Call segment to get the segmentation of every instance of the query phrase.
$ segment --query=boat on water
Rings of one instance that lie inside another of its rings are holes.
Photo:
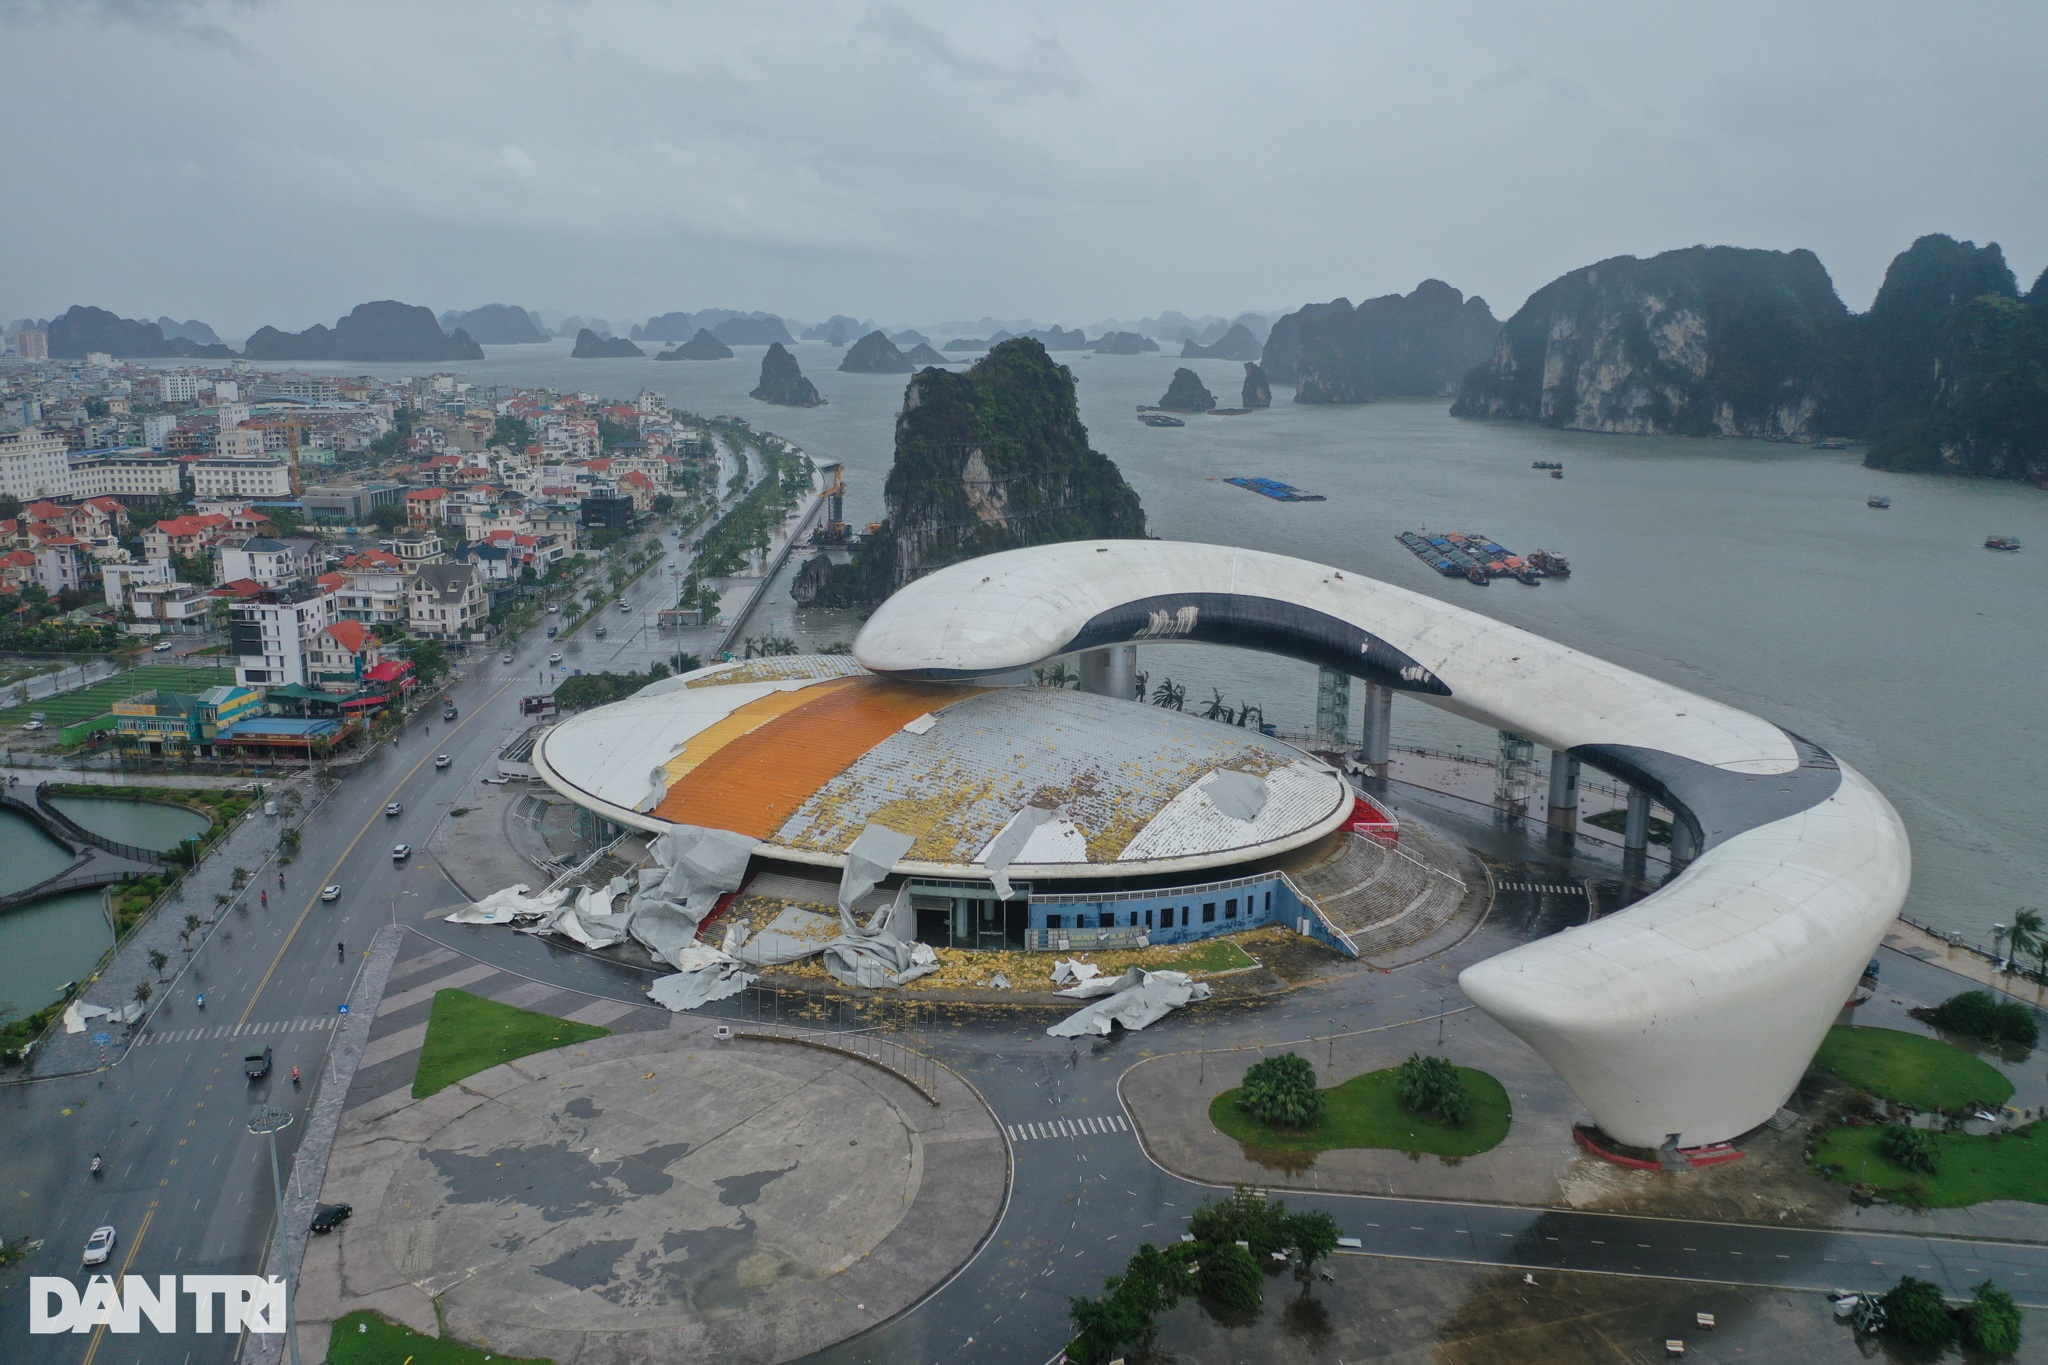
[[[1182,419],[1155,412],[1142,414],[1138,420],[1149,427],[1168,428],[1178,428],[1186,425]]]
[[[1564,478],[1564,473],[1561,467],[1555,467],[1550,472],[1550,478],[1560,480]]]
[[[1889,509],[1892,505],[1891,500],[1885,496],[1872,496],[1867,499],[1866,504],[1869,508],[1881,510]]]
[[[1232,485],[1282,502],[1318,502],[1327,500],[1325,496],[1306,492],[1286,483],[1263,477],[1234,476],[1223,480]]]
[[[1987,536],[1984,543],[1986,549],[2011,552],[2017,552],[2023,547],[2017,537],[1997,535]]]
[[[1397,539],[1433,570],[1446,577],[1457,577],[1482,586],[1496,578],[1511,577],[1528,586],[1539,586],[1544,577],[1569,578],[1570,566],[1563,556],[1537,550],[1524,558],[1484,535],[1476,532],[1447,532],[1436,536],[1423,532],[1405,531],[1397,533]]]
[[[1563,466],[1561,462],[1537,460],[1532,462],[1531,468],[1537,470],[1562,470]]]
[[[1235,407],[1233,408],[1217,408],[1209,410],[1206,415],[1211,416],[1230,416],[1247,415],[1254,411],[1251,407]]]

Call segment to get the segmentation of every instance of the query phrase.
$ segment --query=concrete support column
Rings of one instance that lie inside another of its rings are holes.
[[[1673,864],[1688,863],[1698,857],[1699,849],[1691,824],[1677,813],[1673,812],[1671,840],[1671,859]]]
[[[1632,786],[1629,791],[1625,826],[1624,845],[1626,850],[1639,852],[1647,849],[1648,842],[1650,813],[1652,802],[1648,792]]]
[[[1562,751],[1553,751],[1551,758],[1548,800],[1548,823],[1559,828],[1574,828],[1577,822],[1579,799],[1578,785],[1581,768],[1580,762]]]
[[[1359,760],[1373,770],[1376,775],[1383,775],[1389,754],[1393,689],[1377,684],[1368,684],[1365,693]]]
[[[1135,699],[1136,645],[1121,644],[1083,652],[1079,657],[1079,690],[1129,701]]]

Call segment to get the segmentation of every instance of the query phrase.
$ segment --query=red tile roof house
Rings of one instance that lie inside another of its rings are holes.
[[[369,673],[383,662],[383,648],[367,625],[359,621],[345,620],[327,626],[317,638],[310,670],[314,685],[326,691],[351,694],[361,690]]]
[[[146,557],[153,559],[169,558],[173,555],[194,556],[218,543],[232,531],[230,518],[215,514],[195,514],[160,521],[142,536]]]
[[[404,502],[409,524],[423,528],[430,528],[442,522],[447,490],[441,486],[409,490],[405,495]]]

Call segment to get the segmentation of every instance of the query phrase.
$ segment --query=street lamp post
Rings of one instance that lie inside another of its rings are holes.
[[[283,1229],[283,1213],[281,1183],[275,1143],[277,1133],[293,1123],[293,1117],[288,1111],[272,1106],[263,1106],[248,1119],[247,1129],[252,1135],[267,1136],[273,1182],[274,1202],[280,1233]],[[295,1313],[289,1256],[287,1253],[281,1265],[284,1282],[286,1332],[292,1365],[301,1365],[295,1327]]]
[[[1994,950],[1991,964],[1994,972],[1999,965],[2002,955],[2001,945],[2008,928],[2004,923],[1994,923],[1993,927],[1994,943]]]

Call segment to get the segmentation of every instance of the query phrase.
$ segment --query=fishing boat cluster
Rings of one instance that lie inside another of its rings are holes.
[[[1223,480],[1232,485],[1282,502],[1319,502],[1328,500],[1324,495],[1309,493],[1283,482],[1263,477],[1232,476]]]
[[[1495,577],[1511,577],[1530,586],[1539,585],[1543,578],[1568,578],[1572,570],[1563,556],[1542,550],[1532,551],[1527,557],[1519,556],[1482,533],[1470,532],[1449,532],[1434,536],[1424,532],[1402,531],[1396,537],[1422,561],[1446,577],[1462,577],[1476,585],[1487,586]]]

